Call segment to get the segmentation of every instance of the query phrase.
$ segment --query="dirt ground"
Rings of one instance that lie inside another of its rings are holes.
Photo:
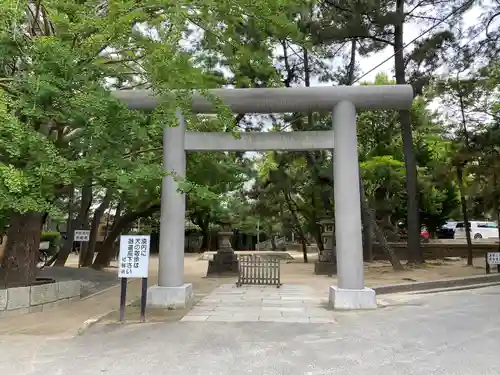
[[[484,258],[478,258],[474,260],[475,267],[467,267],[464,259],[457,261],[428,261],[423,267],[410,269],[400,272],[394,272],[389,262],[382,261],[365,264],[365,277],[367,286],[385,285],[417,281],[425,281],[485,274],[485,265]],[[317,255],[309,253],[309,263],[303,263],[302,254],[289,252],[295,260],[281,261],[281,276],[283,284],[305,284],[319,290],[327,291],[329,286],[336,283],[336,279],[326,276],[314,275],[314,263],[317,259]],[[199,260],[201,254],[185,254],[185,282],[193,284],[194,299],[193,305],[216,288],[219,285],[237,282],[235,277],[205,277],[208,265],[208,260]],[[190,306],[185,309],[179,310],[147,309],[147,322],[178,320],[188,312]],[[139,306],[138,301],[126,309],[125,319],[129,324],[139,322]],[[99,322],[98,326],[113,324],[118,321],[118,312],[114,311]],[[150,263],[150,275],[152,281],[156,279],[158,267],[158,256],[152,256]]]
[[[395,272],[388,261],[379,261],[365,264],[365,278],[367,286],[383,285],[417,281],[425,281],[485,274],[485,258],[475,258],[473,267],[466,266],[466,259],[455,261],[429,260],[423,266],[416,268],[409,268],[401,272]],[[317,254],[309,254],[309,262],[304,264],[301,253],[289,252],[295,260],[281,260],[281,277],[283,283],[296,284],[305,284],[317,288],[327,287],[336,282],[336,278],[314,274],[314,264],[317,259]],[[200,254],[185,254],[185,281],[193,284],[194,292],[203,294],[221,284],[235,282],[237,278],[231,277],[214,278],[206,276],[208,261],[204,260],[199,260]],[[153,256],[150,263],[150,273],[156,275],[158,267],[158,256]]]
[[[401,272],[394,272],[391,265],[388,261],[380,261],[369,263],[365,263],[365,277],[367,286],[393,284],[416,281],[424,281],[478,275],[485,273],[485,262],[484,258],[475,258],[473,267],[467,267],[465,259],[457,261],[445,261],[441,260],[427,261],[426,264],[418,268],[409,268],[405,271]],[[302,254],[289,252],[293,257],[294,261],[282,261],[281,266],[281,275],[283,283],[299,284],[306,284],[316,288],[327,287],[335,282],[329,276],[320,276],[314,274],[314,264],[317,260],[317,254],[309,254],[309,263],[303,263]],[[198,260],[199,255],[192,255],[190,254],[185,256],[185,274],[187,279],[196,284],[203,280],[208,280],[205,276],[208,261]]]
[[[405,271],[399,272],[393,271],[391,264],[387,261],[381,261],[370,263],[365,263],[365,277],[367,286],[385,285],[416,281],[425,281],[485,274],[485,263],[484,258],[476,258],[474,261],[475,267],[467,267],[464,259],[457,261],[429,261],[420,268],[410,268]],[[309,254],[309,263],[303,263],[302,253],[290,253],[295,260],[281,261],[281,277],[283,283],[294,284],[305,284],[315,288],[323,288],[327,290],[328,286],[336,283],[336,278],[314,274],[314,263],[317,259],[316,254]],[[200,254],[186,254],[185,261],[185,282],[192,283],[195,294],[203,295],[214,289],[217,285],[236,282],[236,278],[229,277],[221,278],[205,277],[209,261],[198,259]],[[158,258],[154,257],[151,261],[150,272],[157,272]]]
[[[416,281],[425,281],[485,274],[485,258],[475,258],[473,267],[466,266],[466,259],[455,261],[429,260],[423,266],[416,268],[409,268],[401,272],[395,272],[388,261],[379,261],[365,264],[365,275],[366,285],[370,287],[381,285],[393,284]],[[309,262],[304,264],[301,252],[289,252],[293,260],[281,260],[281,277],[283,283],[309,285],[315,288],[326,288],[336,282],[336,278],[314,274],[314,264],[317,260],[317,254],[308,254]],[[208,260],[200,260],[200,254],[185,254],[185,282],[192,283],[195,294],[205,295],[221,284],[236,282],[236,278],[232,277],[215,278],[206,276]],[[158,271],[158,255],[152,255],[150,262],[150,277],[155,281]],[[77,259],[73,254],[68,261],[68,267],[77,267]],[[116,272],[116,262],[112,262],[111,267],[108,271]]]
[[[394,272],[391,265],[388,261],[378,261],[365,264],[365,277],[367,286],[392,284],[415,281],[424,281],[485,274],[485,258],[475,258],[473,267],[466,266],[466,259],[455,261],[429,260],[420,268],[409,268],[401,272]],[[308,254],[309,262],[303,263],[302,252],[288,252],[294,260],[281,260],[281,275],[283,283],[305,284],[313,286],[329,285],[333,283],[331,277],[314,275],[314,264],[317,260],[317,254]],[[209,261],[199,259],[201,254],[185,254],[185,281],[193,284],[195,291],[203,284],[213,285],[211,284],[230,283],[236,278],[206,278],[206,273]],[[152,255],[150,262],[150,276],[156,276],[158,269],[158,255]],[[69,258],[66,267],[77,267],[77,257],[72,254]],[[116,272],[117,263],[112,261],[109,271]]]
[[[2,317],[0,321],[0,334],[60,335],[69,336],[80,330],[81,324],[98,316],[104,318],[96,325],[95,329],[105,328],[111,330],[117,325],[118,315],[117,311],[120,292],[120,288],[112,287],[96,295],[71,304],[36,313],[16,316]],[[485,270],[484,258],[476,258],[474,267],[465,267],[465,260],[440,262],[430,261],[422,267],[401,272],[394,272],[388,262],[378,262],[365,265],[366,285],[370,286],[460,277],[484,274]],[[328,287],[337,282],[331,277],[314,275],[314,263],[317,258],[315,254],[309,254],[309,264],[303,264],[301,253],[290,253],[294,259],[281,262],[282,282],[286,284],[306,284],[318,290],[323,290],[327,296]],[[209,261],[199,260],[200,254],[187,254],[185,258],[185,282],[193,284],[194,304],[221,284],[235,283],[237,278],[231,277],[224,278],[205,277]],[[127,293],[127,300],[133,304],[126,309],[126,322],[134,324],[139,321],[139,307],[137,302],[140,297],[140,280],[136,279],[129,282]],[[181,310],[147,309],[147,322],[177,320],[186,314],[190,307]],[[150,262],[149,285],[157,284],[158,266],[158,256],[152,256]],[[71,255],[67,267],[77,267],[77,257]],[[117,276],[116,261],[106,271]]]

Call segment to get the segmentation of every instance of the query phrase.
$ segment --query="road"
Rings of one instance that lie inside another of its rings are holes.
[[[420,375],[439,374],[482,375],[499,373],[500,311],[500,286],[480,289],[435,294],[403,295],[383,298],[389,306],[373,311],[335,313],[335,323],[316,324],[250,322],[246,323],[196,322],[183,322],[120,326],[114,325],[92,330],[81,336],[69,339],[49,339],[41,337],[0,336],[0,373],[12,375],[95,375],[99,374],[118,375],[174,374],[179,375],[221,375],[244,374],[267,375],[281,374],[285,375],[379,375]]]

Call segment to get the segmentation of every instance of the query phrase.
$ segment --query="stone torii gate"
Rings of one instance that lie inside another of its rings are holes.
[[[179,126],[165,128],[163,139],[163,166],[165,172],[174,173],[181,178],[185,178],[186,162],[185,151],[288,151],[333,149],[334,202],[335,206],[335,230],[338,285],[329,287],[329,302],[336,309],[356,309],[377,308],[375,291],[365,287],[362,246],[362,234],[356,126],[356,109],[410,109],[413,99],[413,91],[410,85],[369,86],[355,86],[280,88],[220,89],[209,90],[210,94],[220,98],[234,113],[271,113],[332,111],[333,130],[323,131],[241,133],[241,139],[234,138],[230,133],[210,132],[187,132],[182,114],[178,113]],[[148,305],[155,307],[184,307],[192,297],[192,285],[184,282],[185,196],[179,191],[172,175],[166,175],[162,182],[159,265],[158,284],[148,290]],[[163,100],[169,99],[155,96],[149,90],[123,90],[113,92],[114,96],[122,101],[131,109],[152,110]],[[192,97],[192,112],[197,113],[217,113],[214,104],[204,96],[195,93]]]

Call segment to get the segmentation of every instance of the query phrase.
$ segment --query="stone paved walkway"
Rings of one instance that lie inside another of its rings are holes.
[[[327,309],[327,301],[323,293],[319,296],[311,287],[304,285],[284,285],[279,288],[271,286],[243,286],[239,288],[232,284],[223,284],[199,302],[181,321],[234,322],[256,322],[309,323],[335,323],[333,311]]]
[[[500,286],[481,289],[433,294],[412,295],[399,300],[399,304],[387,306],[376,310],[341,312],[334,313],[338,324],[315,324],[248,322],[177,322],[145,324],[115,324],[74,338],[49,341],[33,337],[9,337],[0,342],[0,374],[11,375],[232,375],[475,375],[499,375],[500,299]],[[279,292],[267,290],[265,294],[274,294]]]

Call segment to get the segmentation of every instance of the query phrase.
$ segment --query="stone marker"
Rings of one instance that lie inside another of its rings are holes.
[[[218,249],[212,260],[209,261],[207,272],[207,276],[238,276],[238,256],[235,254],[230,241],[233,233],[231,226],[230,220],[226,220],[222,223],[222,227],[218,234],[219,238]]]
[[[323,246],[324,250],[320,251],[318,260],[315,264],[315,275],[325,275],[332,276],[337,273],[337,265],[334,241],[334,220],[330,217],[326,217],[319,221],[323,229],[322,234]]]

